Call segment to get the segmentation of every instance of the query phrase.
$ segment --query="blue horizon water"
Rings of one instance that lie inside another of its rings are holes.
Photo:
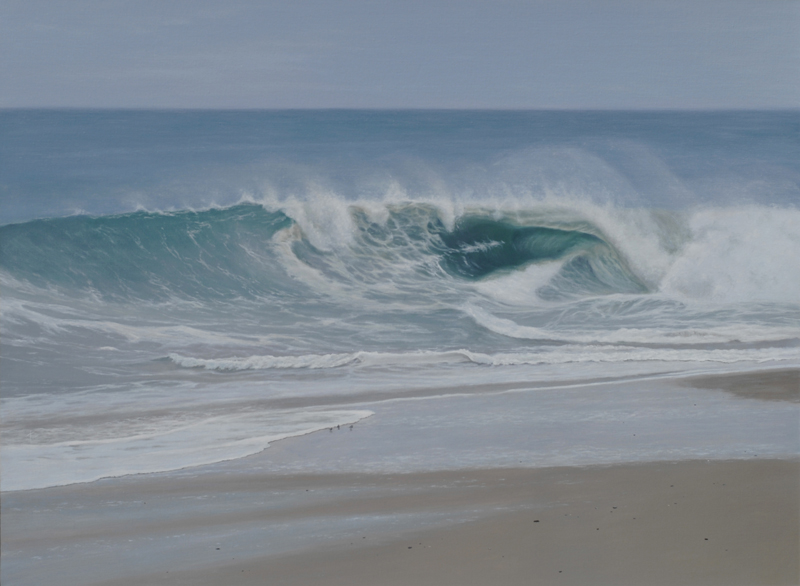
[[[480,187],[490,191],[499,182],[530,189],[575,180],[574,169],[559,172],[557,160],[540,163],[544,176],[539,185],[513,168],[493,173],[492,167],[533,149],[572,148],[601,159],[633,186],[635,194],[624,194],[630,201],[659,195],[670,208],[706,202],[710,195],[695,189],[689,198],[662,193],[647,194],[654,186],[653,170],[642,157],[657,157],[680,182],[729,176],[730,181],[763,180],[767,171],[775,174],[767,191],[757,190],[735,196],[740,200],[790,204],[798,201],[800,110],[688,111],[472,110],[166,110],[0,109],[0,199],[0,225],[79,213],[103,215],[141,210],[194,209],[237,203],[244,194],[260,194],[267,187],[282,196],[307,193],[310,178],[346,197],[381,198],[387,178],[400,179],[413,198],[431,191],[431,180],[445,180],[456,198]]]

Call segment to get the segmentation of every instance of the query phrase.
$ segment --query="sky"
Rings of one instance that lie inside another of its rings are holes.
[[[606,0],[457,0],[0,0],[0,107],[179,108],[461,108],[662,109],[800,108],[800,0]]]

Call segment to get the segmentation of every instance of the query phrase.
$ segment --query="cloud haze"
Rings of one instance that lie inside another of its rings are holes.
[[[800,2],[794,1],[554,1],[459,1],[299,0],[291,2],[152,0],[4,0],[0,12],[0,107],[312,108],[337,107],[370,108],[765,108],[800,107]]]

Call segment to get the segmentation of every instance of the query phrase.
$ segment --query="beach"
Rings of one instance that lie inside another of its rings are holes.
[[[325,524],[324,516],[418,514],[462,507],[480,511],[478,519],[429,530],[383,534],[351,535],[319,548],[271,557],[236,560],[237,549],[221,542],[220,562],[199,570],[179,569],[106,582],[110,584],[349,584],[424,585],[539,584],[677,584],[718,585],[797,584],[798,574],[798,466],[796,462],[690,462],[597,468],[473,471],[405,477],[363,477],[348,485],[343,478],[295,478],[292,488],[301,493],[307,485],[317,490],[344,485],[357,492],[364,484],[384,490],[365,502],[346,499],[308,510],[300,507],[288,515],[264,516],[263,523],[283,523],[312,514]]]
[[[688,459],[586,466],[462,468],[409,473],[303,473],[280,471],[277,462],[308,458],[304,451],[331,440],[334,433],[356,437],[360,430],[340,429],[279,441],[259,455],[211,466],[152,475],[137,475],[40,490],[3,493],[3,548],[6,579],[15,584],[257,584],[646,584],[727,585],[796,584],[799,577],[800,465],[796,458],[777,459],[755,455],[735,460]],[[719,377],[717,387],[749,380],[751,392],[747,400],[783,392],[783,405],[791,406],[799,391],[794,370]],[[679,385],[706,384],[709,380],[686,378]]]

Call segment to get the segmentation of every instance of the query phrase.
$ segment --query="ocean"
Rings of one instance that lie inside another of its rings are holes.
[[[700,393],[678,384],[690,376],[800,367],[800,112],[382,111],[147,111],[5,110],[0,112],[0,274],[3,491],[37,489],[130,474],[172,471],[246,458],[281,439],[370,428],[374,438],[349,452],[270,461],[268,448],[260,465],[274,472],[417,471],[480,467],[567,465],[700,458],[797,457],[797,411],[789,404],[736,397],[722,391]],[[623,421],[633,432],[617,433]]]

